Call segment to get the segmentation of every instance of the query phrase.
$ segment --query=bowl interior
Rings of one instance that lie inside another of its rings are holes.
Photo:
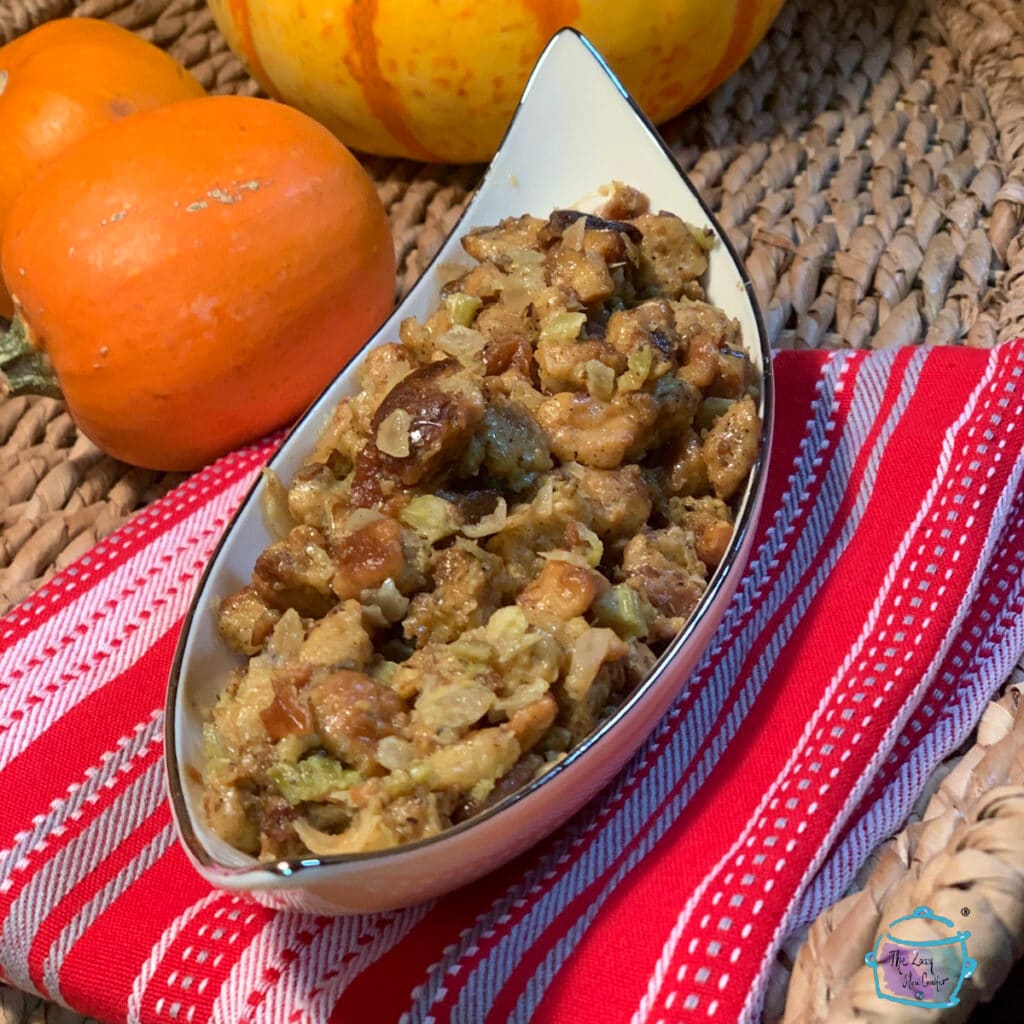
[[[507,216],[529,213],[544,217],[557,207],[586,206],[598,187],[617,180],[636,187],[649,195],[653,209],[669,210],[691,223],[712,228],[719,241],[712,250],[705,284],[709,300],[740,322],[745,345],[764,382],[761,399],[764,428],[760,458],[741,501],[732,546],[737,548],[762,487],[771,422],[772,388],[768,345],[746,273],[711,215],[649,124],[590,45],[573,30],[563,30],[553,39],[538,62],[507,135],[463,217],[423,277],[355,360],[375,345],[397,340],[399,323],[406,317],[424,317],[436,306],[441,286],[470,262],[458,240],[472,227],[494,224]],[[231,870],[253,868],[253,859],[229,847],[206,827],[201,812],[201,790],[196,769],[201,762],[203,713],[214,702],[229,671],[239,663],[215,633],[214,603],[249,582],[255,558],[272,539],[262,519],[257,483],[232,521],[200,584],[182,634],[170,681],[167,722],[167,757],[173,810],[187,848],[195,862]],[[352,362],[306,413],[269,465],[287,482],[299,468],[339,399],[358,389]],[[695,616],[709,604],[714,580]],[[628,710],[628,702],[610,725]],[[662,657],[667,658],[685,637]]]

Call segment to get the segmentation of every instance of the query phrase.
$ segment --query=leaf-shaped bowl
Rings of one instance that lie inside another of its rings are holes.
[[[653,209],[667,209],[693,224],[710,227],[720,241],[712,250],[704,284],[710,301],[740,322],[744,344],[761,377],[760,412],[764,426],[759,455],[740,501],[732,543],[688,624],[617,712],[543,776],[484,812],[433,837],[383,851],[262,863],[233,849],[211,831],[203,820],[201,776],[203,718],[237,660],[217,635],[214,613],[216,600],[248,583],[256,556],[272,541],[261,514],[260,482],[253,488],[228,528],[200,584],[182,632],[169,683],[166,722],[166,758],[173,813],[187,853],[201,874],[218,887],[249,892],[262,902],[315,912],[340,914],[389,909],[418,902],[468,883],[511,859],[567,820],[618,772],[643,743],[681,690],[711,639],[746,563],[764,488],[772,423],[773,393],[769,346],[749,281],[738,257],[655,131],[589,43],[572,29],[557,33],[540,57],[506,136],[471,203],[429,269],[352,364],[344,369],[296,426],[269,465],[286,482],[297,472],[339,399],[357,390],[354,366],[371,347],[397,339],[399,323],[408,316],[425,317],[436,305],[453,263],[468,264],[458,239],[472,228],[526,212],[544,217],[557,208],[574,204],[604,184],[619,180],[647,192]]]

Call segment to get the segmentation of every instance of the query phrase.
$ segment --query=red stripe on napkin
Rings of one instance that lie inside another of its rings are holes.
[[[0,849],[11,843],[14,835],[41,806],[64,797],[70,780],[78,780],[93,768],[97,750],[112,751],[141,723],[154,714],[153,695],[165,675],[176,644],[180,621],[171,632],[153,638],[152,645],[131,668],[119,674],[102,689],[87,696],[54,722],[24,754],[16,757],[0,774],[0,805],[4,810],[0,823]],[[43,689],[45,695],[74,683],[72,679],[63,678]],[[61,765],[61,770],[43,774],[38,770],[41,764]],[[139,678],[152,680],[154,684],[139,686]],[[90,737],[88,745],[82,742],[83,734]]]
[[[208,885],[192,870],[182,850],[174,843],[89,929],[88,940],[75,945],[66,958],[62,972],[62,993],[66,1001],[84,1013],[103,1019],[161,1020],[165,1015],[156,1009],[157,1000],[164,999],[161,1011],[173,1006],[175,991],[186,995],[190,1006],[196,1006],[193,1022],[207,1022],[216,994],[227,979],[232,961],[225,956],[215,965],[216,956],[200,944],[190,945],[187,928],[173,934],[170,942],[165,942],[182,908],[200,906],[205,899],[233,909],[241,902],[225,894],[212,894]],[[244,910],[262,917],[264,910],[247,903]],[[105,965],[101,984],[97,984],[97,965]],[[148,970],[150,958],[160,971],[154,976]],[[151,955],[159,948],[159,960]],[[161,818],[169,823],[169,812]]]
[[[765,504],[750,564],[709,651],[666,718],[619,779],[568,824],[529,853],[475,885],[431,904],[390,914],[331,920],[273,910],[209,888],[192,870],[173,836],[161,775],[163,692],[176,637],[203,564],[275,440],[233,454],[153,505],[0,622],[0,968],[7,979],[105,1020],[281,1022],[420,1021],[755,1020],[768,967],[807,888],[830,853],[860,829],[916,754],[939,749],[936,709],[956,699],[975,717],[998,678],[979,669],[957,686],[956,658],[1005,657],[1008,641],[1024,648],[1024,632],[1008,632],[999,612],[1020,567],[1011,540],[1024,525],[1021,394],[1024,342],[985,352],[950,348],[838,354],[782,353],[775,360],[778,412]],[[862,842],[842,846],[845,867],[866,853]]]

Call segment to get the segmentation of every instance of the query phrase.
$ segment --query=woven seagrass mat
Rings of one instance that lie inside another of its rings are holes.
[[[773,343],[779,347],[875,347],[946,343],[986,347],[1024,333],[1024,4],[1013,0],[788,0],[768,37],[742,69],[704,103],[662,129],[666,139],[747,262]],[[877,851],[846,898],[785,944],[772,980],[764,1020],[785,1023],[965,1020],[979,1002],[973,1021],[1020,1020],[1021,968],[1005,979],[1024,950],[1024,676],[1018,667],[970,742],[935,773],[903,832]],[[133,469],[104,456],[77,431],[61,404],[51,399],[0,399],[0,614],[181,478]],[[971,951],[980,965],[954,1010],[928,1011],[878,1001],[862,959],[880,925],[920,904],[943,905],[951,890],[973,909]],[[50,18],[75,14],[107,18],[143,34],[190,68],[211,92],[258,92],[219,34],[202,0],[0,0],[0,44]],[[374,157],[365,161],[389,213],[398,257],[400,295],[415,281],[456,220],[483,168],[430,167]],[[68,1011],[0,986],[0,1024],[82,1021]]]

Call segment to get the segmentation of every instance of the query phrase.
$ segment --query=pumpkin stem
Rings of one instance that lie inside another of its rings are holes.
[[[15,316],[8,330],[0,338],[0,384],[6,383],[10,393],[14,395],[31,394],[60,398],[61,393],[54,370],[48,356],[33,345],[29,332],[20,317]]]

